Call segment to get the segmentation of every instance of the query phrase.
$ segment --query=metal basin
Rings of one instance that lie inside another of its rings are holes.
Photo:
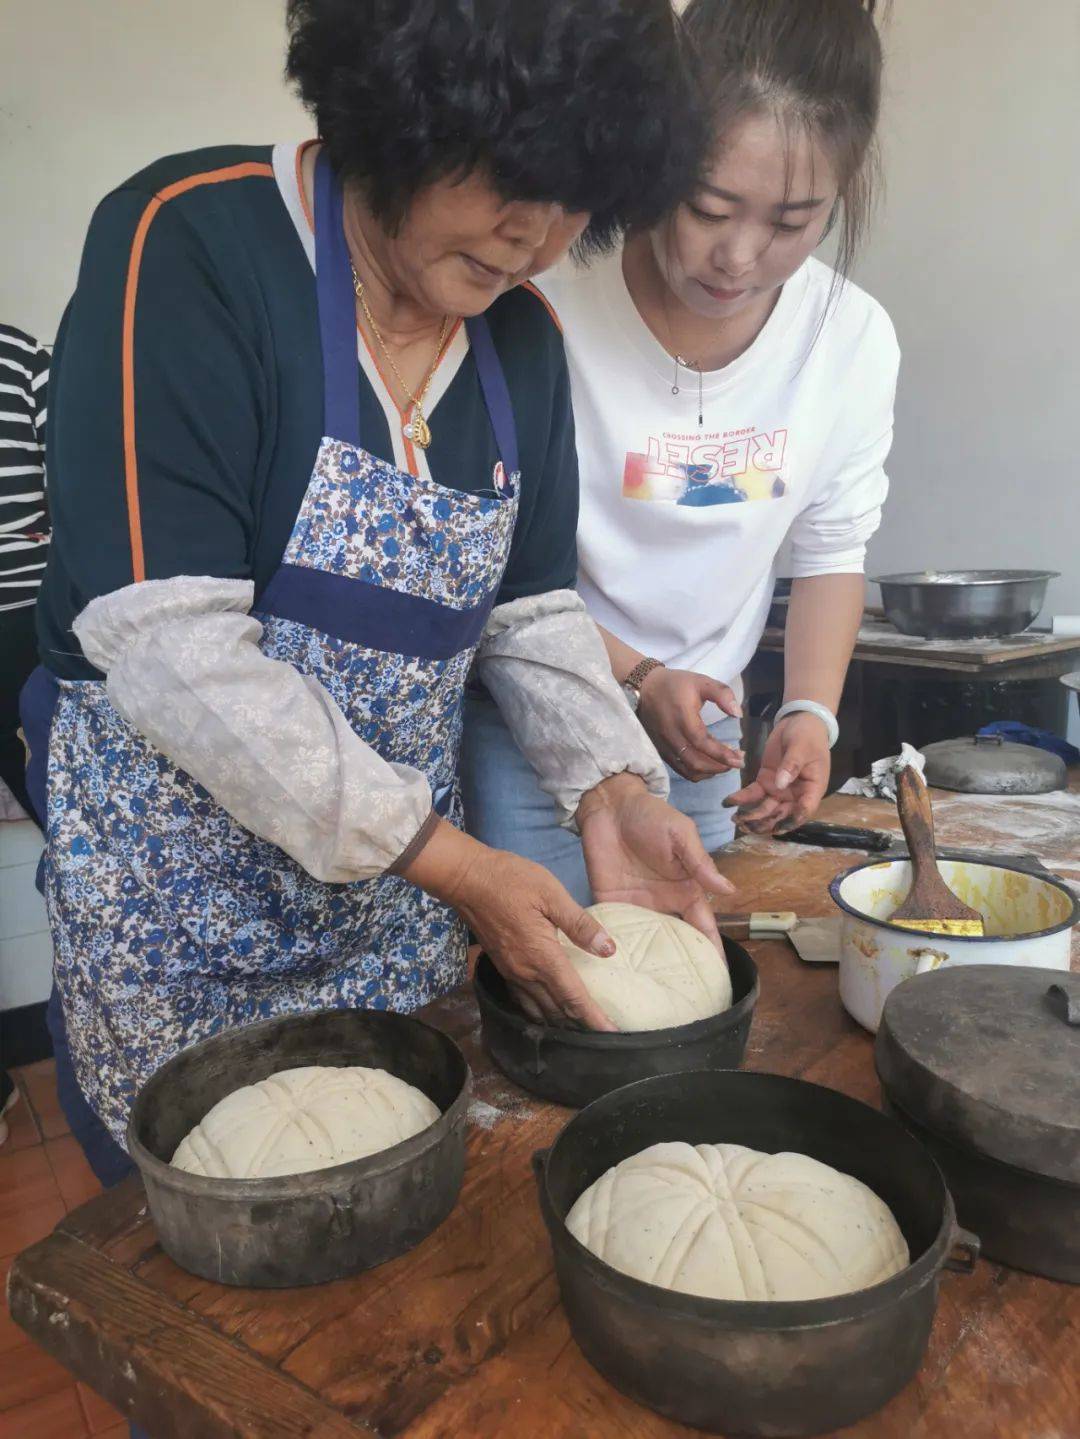
[[[940,1273],[946,1267],[971,1272],[979,1242],[957,1227],[952,1201],[939,1169],[925,1149],[894,1120],[834,1090],[772,1074],[712,1070],[643,1080],[607,1095],[580,1112],[563,1130],[550,1151],[535,1156],[540,1205],[552,1244],[561,1295],[574,1338],[591,1364],[623,1394],[682,1424],[723,1435],[804,1436],[832,1433],[877,1411],[910,1381],[923,1361],[935,1311]],[[848,1295],[798,1302],[730,1302],[677,1294],[618,1272],[581,1245],[566,1228],[565,1217],[580,1194],[612,1166],[659,1141],[742,1144],[769,1153],[801,1151],[862,1180],[890,1206],[909,1245],[910,1266],[885,1282]]]
[[[1034,622],[1044,605],[1048,582],[1059,572],[1028,570],[954,570],[902,573],[883,576],[874,581],[880,585],[885,616],[901,633],[928,638],[959,639],[1008,636],[1022,632]]]
[[[313,1284],[345,1277],[395,1258],[420,1242],[451,1213],[463,1179],[466,1114],[471,1076],[462,1052],[449,1037],[414,1018],[386,1011],[333,1010],[269,1020],[225,1032],[184,1050],[156,1071],[137,1096],[129,1123],[128,1148],[141,1173],[161,1246],[183,1269],[220,1283],[265,1288]],[[173,1168],[168,1162],[186,1133],[229,1093],[283,1070],[310,1065],[380,1067],[422,1090],[442,1111],[439,1120],[408,1140],[366,1158],[294,1176],[241,1180],[207,1178]]]

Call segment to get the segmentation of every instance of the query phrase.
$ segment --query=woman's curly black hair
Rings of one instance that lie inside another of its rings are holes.
[[[588,250],[608,249],[624,229],[653,223],[687,193],[699,169],[707,130],[670,0],[288,0],[288,76],[312,114],[337,172],[361,184],[374,213],[391,230],[398,225],[417,191],[439,178],[485,169],[505,198],[553,202],[593,217],[583,241]]]

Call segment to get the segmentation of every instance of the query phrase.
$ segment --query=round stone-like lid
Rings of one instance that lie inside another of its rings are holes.
[[[1008,965],[947,965],[899,985],[887,998],[875,1046],[875,1060],[881,1081],[891,1100],[920,1124],[954,1144],[1039,1175],[1080,1184],[1080,975],[1056,970]]]

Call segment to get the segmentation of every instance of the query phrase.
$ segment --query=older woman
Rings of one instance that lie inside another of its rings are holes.
[[[527,281],[581,237],[597,246],[662,212],[697,159],[669,0],[552,0],[543,7],[447,0],[291,0],[289,74],[318,121],[319,141],[299,148],[221,148],[162,159],[106,197],[92,220],[76,292],[56,346],[49,451],[56,540],[39,610],[43,662],[24,704],[40,800],[48,764],[46,886],[56,945],[56,1033],[63,1094],[100,1175],[115,1178],[130,1099],[150,1072],[177,1049],[231,1024],[335,1004],[412,1009],[464,978],[466,921],[535,1011],[606,1026],[563,957],[556,928],[604,954],[611,943],[544,869],[462,835],[457,770],[463,684],[474,659],[564,822],[581,830],[599,895],[637,899],[711,925],[705,890],[723,888],[690,823],[667,806],[665,769],[618,692],[600,639],[573,593],[577,479],[567,373],[557,324]]]

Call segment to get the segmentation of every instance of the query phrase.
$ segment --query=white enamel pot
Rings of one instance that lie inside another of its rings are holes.
[[[829,893],[843,914],[839,977],[840,998],[846,1010],[866,1029],[876,1033],[887,996],[900,982],[947,964],[1007,964],[1069,970],[1071,952],[1071,930],[1080,918],[1080,905],[1063,881],[1004,866],[945,860],[938,861],[942,876],[960,899],[983,914],[986,934],[980,937],[950,937],[905,929],[887,920],[905,898],[911,885],[911,864],[907,859],[861,864],[834,879]]]

